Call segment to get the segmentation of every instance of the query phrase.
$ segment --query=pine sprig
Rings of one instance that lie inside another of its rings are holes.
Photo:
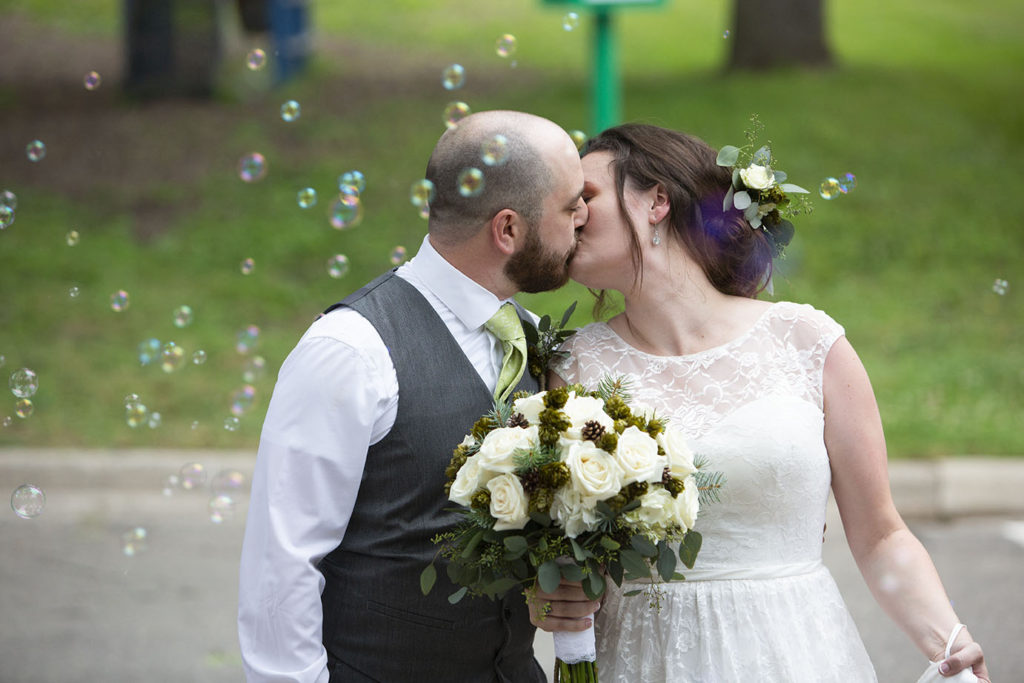
[[[600,381],[597,388],[597,393],[599,397],[606,401],[613,396],[618,396],[624,402],[628,404],[632,402],[633,379],[623,375],[619,375],[614,377],[608,376],[603,377]]]
[[[558,449],[550,446],[542,445],[535,448],[528,450],[523,449],[517,450],[513,458],[516,474],[521,475],[529,471],[540,468],[547,464],[560,461]]]
[[[721,472],[709,472],[699,470],[694,476],[696,481],[699,493],[699,504],[701,508],[707,505],[720,502],[720,490],[725,484],[725,475]]]

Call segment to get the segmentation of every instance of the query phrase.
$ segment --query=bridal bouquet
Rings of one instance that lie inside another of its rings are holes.
[[[624,579],[643,579],[653,604],[659,603],[658,582],[685,578],[676,572],[677,560],[692,568],[701,544],[701,535],[692,529],[702,503],[715,498],[722,475],[703,472],[680,434],[654,415],[630,407],[621,382],[605,380],[597,391],[587,392],[579,385],[520,396],[510,405],[497,402],[493,410],[479,420],[455,451],[447,471],[449,499],[459,505],[463,519],[452,529],[432,539],[440,548],[438,554],[448,560],[447,575],[460,588],[448,598],[453,605],[467,595],[499,597],[512,589],[555,591],[562,578],[581,582],[587,597],[597,600],[605,592],[607,575],[619,586]],[[593,630],[583,633],[555,633],[555,648],[562,680],[597,681]],[[438,575],[432,562],[421,574],[421,589],[428,594]]]

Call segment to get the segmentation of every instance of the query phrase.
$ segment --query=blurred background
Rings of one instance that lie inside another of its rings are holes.
[[[797,233],[766,297],[809,303],[838,319],[872,376],[893,458],[906,460],[958,455],[1018,456],[1024,452],[1024,234],[1015,208],[1024,179],[1024,5],[1014,0],[969,4],[951,0],[701,0],[626,3],[605,13],[602,88],[615,96],[603,117],[593,106],[598,12],[584,2],[425,0],[306,2],[299,0],[0,0],[0,373],[12,389],[0,402],[0,455],[45,448],[65,454],[105,452],[96,480],[103,486],[102,465],[152,449],[229,449],[229,474],[251,462],[278,366],[319,311],[415,253],[426,231],[413,188],[440,133],[462,110],[519,109],[547,117],[580,136],[593,135],[607,116],[683,129],[717,146],[745,144],[752,114],[759,117],[788,180],[812,190],[814,213],[796,221]],[[556,315],[578,300],[573,326],[590,322],[590,293],[573,284],[557,292],[520,297],[534,311]],[[131,498],[66,508],[93,521],[97,538],[109,536]],[[225,645],[206,656],[206,669],[223,667],[238,679],[231,620],[224,618]],[[0,528],[6,549],[39,546],[24,521],[12,516]],[[191,474],[176,467],[152,487],[180,490]],[[175,514],[173,495],[151,511],[154,521]],[[211,548],[236,542],[243,519],[235,519],[229,537],[208,541]],[[59,543],[84,543],[80,526]],[[0,489],[13,492],[26,481],[3,479]],[[229,497],[248,486],[222,482]],[[62,509],[52,500],[44,519]]]

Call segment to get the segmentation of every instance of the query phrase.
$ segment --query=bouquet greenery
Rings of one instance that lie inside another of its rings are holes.
[[[581,582],[587,596],[596,600],[604,594],[607,576],[619,586],[623,580],[644,580],[644,588],[630,593],[647,592],[654,606],[660,604],[660,582],[684,579],[676,570],[679,562],[692,568],[703,539],[693,528],[701,505],[715,499],[723,476],[703,471],[686,444],[684,436],[655,415],[630,407],[624,382],[607,379],[593,392],[578,385],[557,388],[531,395],[517,395],[511,405],[497,402],[492,411],[479,420],[455,451],[447,471],[446,492],[464,517],[454,528],[435,537],[450,580],[459,587],[448,599],[454,604],[467,595],[496,598],[513,589],[525,590],[528,600],[536,584],[545,592],[555,592],[562,578]],[[562,680],[597,681],[592,630],[580,656],[565,657],[563,650],[580,651],[579,643],[566,640],[561,648],[559,636],[578,636],[555,633],[555,648]],[[420,575],[423,593],[432,590],[438,574],[433,562]]]

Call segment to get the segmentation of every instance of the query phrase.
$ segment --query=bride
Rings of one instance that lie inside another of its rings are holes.
[[[632,380],[632,395],[689,435],[695,452],[728,477],[720,502],[702,511],[697,526],[706,542],[685,581],[667,584],[660,612],[613,587],[597,614],[598,664],[602,681],[876,681],[875,672],[831,575],[820,560],[829,486],[834,494],[853,556],[876,599],[926,656],[950,676],[964,668],[989,681],[981,649],[966,629],[951,634],[959,622],[926,550],[907,528],[894,506],[889,492],[882,425],[868,377],[839,323],[810,305],[755,300],[770,276],[772,259],[790,239],[766,197],[782,205],[783,191],[758,193],[761,212],[722,207],[735,175],[716,163],[716,151],[694,137],[649,125],[629,124],[609,129],[590,142],[583,160],[589,220],[581,231],[569,274],[590,289],[622,292],[625,312],[582,328],[565,346],[570,355],[554,365],[553,384],[577,383],[593,387],[602,377],[622,375]],[[554,594],[540,594],[562,614],[579,593],[566,585]],[[765,187],[766,181],[744,177],[746,187]],[[535,623],[549,631],[560,625],[537,617]],[[744,172],[767,174],[769,184],[772,171],[752,166]],[[950,639],[952,656],[943,656]]]

